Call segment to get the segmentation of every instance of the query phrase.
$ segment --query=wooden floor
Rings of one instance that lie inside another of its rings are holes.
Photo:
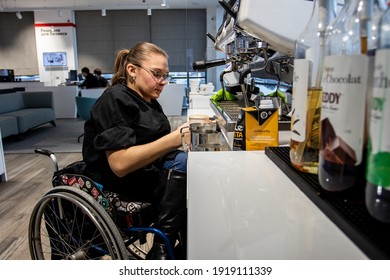
[[[29,251],[27,231],[31,212],[37,202],[51,187],[51,180],[54,169],[51,159],[45,156],[37,154],[5,154],[5,161],[8,179],[7,182],[0,182],[0,260],[31,260]],[[63,167],[82,158],[81,153],[58,153],[56,155],[59,167]],[[186,120],[186,116],[178,116],[176,117],[168,117],[170,121],[172,129],[176,128]]]
[[[42,155],[34,154],[5,154],[5,158],[8,181],[0,183],[0,260],[26,260],[30,259],[27,230],[31,212],[39,198],[51,188],[51,179],[54,168],[50,158]],[[56,155],[60,167],[70,163],[81,159],[81,153],[60,153]]]

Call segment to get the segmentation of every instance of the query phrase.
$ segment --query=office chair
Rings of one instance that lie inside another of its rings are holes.
[[[90,113],[91,107],[95,104],[96,100],[96,98],[93,98],[78,96],[75,97],[76,103],[77,113],[79,117],[85,121],[87,121],[90,117]],[[85,134],[83,132],[78,138],[78,142],[80,142],[80,138]]]

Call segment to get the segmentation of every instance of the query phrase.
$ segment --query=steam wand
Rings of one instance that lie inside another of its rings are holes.
[[[220,81],[222,88],[222,100],[226,101],[224,100],[226,100],[226,96],[225,89],[224,80],[223,78],[225,74],[233,72],[232,70],[228,70],[228,71],[225,70],[221,72],[220,77]]]
[[[245,106],[246,108],[249,107],[249,103],[246,90],[245,81],[245,80],[250,73],[251,73],[251,69],[249,68],[240,73],[239,79],[239,83],[241,86],[242,93],[244,101]]]

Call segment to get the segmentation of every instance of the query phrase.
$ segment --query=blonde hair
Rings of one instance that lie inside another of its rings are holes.
[[[135,45],[130,49],[123,49],[118,51],[116,57],[113,69],[114,74],[112,80],[112,85],[119,84],[124,84],[126,85],[130,78],[126,70],[127,65],[130,63],[139,65],[143,61],[147,60],[151,54],[156,54],[164,56],[168,59],[168,54],[161,48],[154,44],[147,42],[142,42]]]

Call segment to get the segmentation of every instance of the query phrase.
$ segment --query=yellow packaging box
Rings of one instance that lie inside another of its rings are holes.
[[[273,99],[272,101],[272,105],[268,104],[265,108],[260,105],[259,107],[254,107],[242,108],[240,115],[235,128],[233,143],[233,150],[264,150],[268,146],[279,146],[278,133],[278,106]]]

